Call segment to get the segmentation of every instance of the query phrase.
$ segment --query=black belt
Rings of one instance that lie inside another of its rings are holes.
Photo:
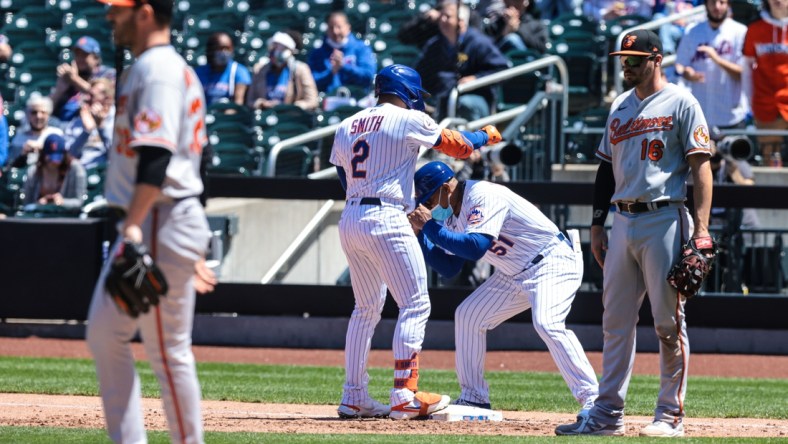
[[[569,240],[562,232],[559,232],[556,236],[560,241],[565,242],[572,248],[571,242]],[[535,258],[531,261],[531,264],[535,264],[539,263],[543,258],[544,260],[544,255],[540,253],[541,254],[537,254]]]
[[[641,213],[651,211],[668,206],[671,203],[667,201],[662,201],[658,202],[634,202],[630,203],[626,202],[617,202],[616,205],[620,212],[625,212],[634,214]]]
[[[382,202],[379,198],[369,197],[365,197],[360,199],[359,204],[362,205],[369,205],[382,206]]]

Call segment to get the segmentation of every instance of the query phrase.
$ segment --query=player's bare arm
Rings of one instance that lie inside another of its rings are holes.
[[[122,231],[125,238],[134,242],[139,243],[143,241],[141,226],[156,201],[161,193],[161,188],[148,184],[138,184],[135,188]]]
[[[688,162],[690,165],[693,178],[693,194],[695,209],[693,238],[709,236],[708,228],[712,197],[713,179],[709,160],[709,156],[703,153],[688,155]]]

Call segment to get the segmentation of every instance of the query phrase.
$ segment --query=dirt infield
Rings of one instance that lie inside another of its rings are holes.
[[[418,421],[364,420],[342,421],[336,417],[335,406],[266,404],[217,401],[203,401],[205,428],[210,431],[232,431],[298,433],[469,434],[551,436],[556,425],[573,420],[572,415],[540,412],[504,412],[504,421],[493,423]],[[104,426],[100,402],[97,397],[0,394],[0,425],[99,428]],[[212,347],[196,346],[194,350],[198,361],[343,366],[342,350],[308,350]],[[788,356],[708,355],[695,354],[691,360],[692,375],[770,378],[788,378]],[[695,437],[788,437],[788,420],[696,418],[686,418],[685,425],[687,435]],[[85,358],[90,357],[84,341],[31,338],[0,338],[0,355]],[[488,370],[530,371],[557,371],[548,354],[543,352],[490,352],[487,361]],[[146,426],[151,430],[166,430],[166,424],[159,399],[145,399],[144,403]],[[422,355],[424,365],[431,368],[451,369],[454,365],[453,352],[426,350]],[[641,374],[655,374],[658,367],[656,354],[638,354],[635,372]],[[374,367],[389,367],[391,359],[391,351],[373,350],[370,362]],[[628,435],[635,435],[651,418],[628,416]],[[600,353],[590,353],[589,358],[598,373],[601,368]],[[134,344],[135,356],[144,359],[144,352],[139,344]]]

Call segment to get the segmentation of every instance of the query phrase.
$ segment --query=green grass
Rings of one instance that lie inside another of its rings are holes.
[[[255,365],[251,364],[198,363],[198,371],[204,399],[270,403],[334,404],[340,401],[344,370],[338,367]],[[788,419],[788,380],[690,377],[686,405],[688,415],[695,417],[735,418],[739,417]],[[0,393],[32,393],[97,396],[98,392],[92,360],[16,357],[0,357]],[[551,373],[531,373],[497,371],[488,373],[493,407],[497,409],[574,413],[578,407],[559,374]],[[627,400],[627,415],[652,415],[659,385],[657,377],[635,375],[632,379]],[[459,388],[454,371],[423,369],[421,373],[421,386],[426,390],[458,396]],[[373,368],[370,372],[371,379],[370,394],[381,400],[387,399],[392,377],[392,370]],[[138,362],[137,367],[141,377],[143,397],[159,397],[158,385],[147,362]]]
[[[205,434],[205,442],[212,444],[277,443],[292,444],[314,443],[327,444],[401,444],[405,441],[409,444],[419,444],[489,443],[496,444],[525,442],[534,444],[564,442],[577,444],[581,440],[576,437],[540,437],[441,435],[438,441],[434,435],[408,435],[405,439],[400,435],[343,434],[338,435],[237,433],[209,432]],[[50,444],[54,442],[61,444],[80,444],[105,443],[110,442],[102,430],[48,428],[42,427],[0,427],[0,443]],[[788,439],[744,438],[684,438],[679,441],[683,444],[692,444],[696,443],[709,444],[723,441],[727,444],[740,443],[769,443],[788,442]],[[664,443],[665,439],[655,438],[640,438],[630,437],[626,438],[584,437],[581,442],[619,442],[623,440],[629,443]],[[147,433],[150,444],[164,444],[170,442],[166,432],[149,432]]]

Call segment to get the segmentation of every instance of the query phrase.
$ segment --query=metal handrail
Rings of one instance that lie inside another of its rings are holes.
[[[275,165],[279,154],[283,149],[304,144],[321,138],[333,134],[339,126],[339,124],[335,124],[329,126],[308,132],[288,139],[282,140],[274,145],[269,153],[265,170],[265,176],[270,177],[274,177],[275,173]],[[263,172],[263,159],[261,159],[258,171]]]
[[[447,101],[447,117],[456,117],[457,105],[459,95],[471,91],[484,87],[547,67],[554,66],[558,69],[560,81],[562,86],[561,92],[563,96],[561,112],[562,121],[568,117],[569,81],[568,69],[565,62],[561,57],[554,55],[542,57],[536,60],[501,71],[468,82],[457,86],[450,91]]]
[[[672,14],[668,16],[652,21],[629,28],[623,30],[617,35],[615,46],[616,50],[621,47],[621,44],[625,35],[635,30],[644,29],[656,29],[663,25],[671,23],[684,18],[688,18],[703,14],[705,14],[705,6],[701,5],[690,10],[679,13]],[[614,89],[618,95],[623,91],[623,81],[621,75],[621,67],[620,63],[614,63]]]
[[[302,230],[295,239],[282,254],[261,279],[261,284],[268,284],[274,281],[281,281],[301,254],[307,247],[306,243],[320,228],[325,220],[330,214],[335,201],[330,199],[323,204],[319,210]]]

